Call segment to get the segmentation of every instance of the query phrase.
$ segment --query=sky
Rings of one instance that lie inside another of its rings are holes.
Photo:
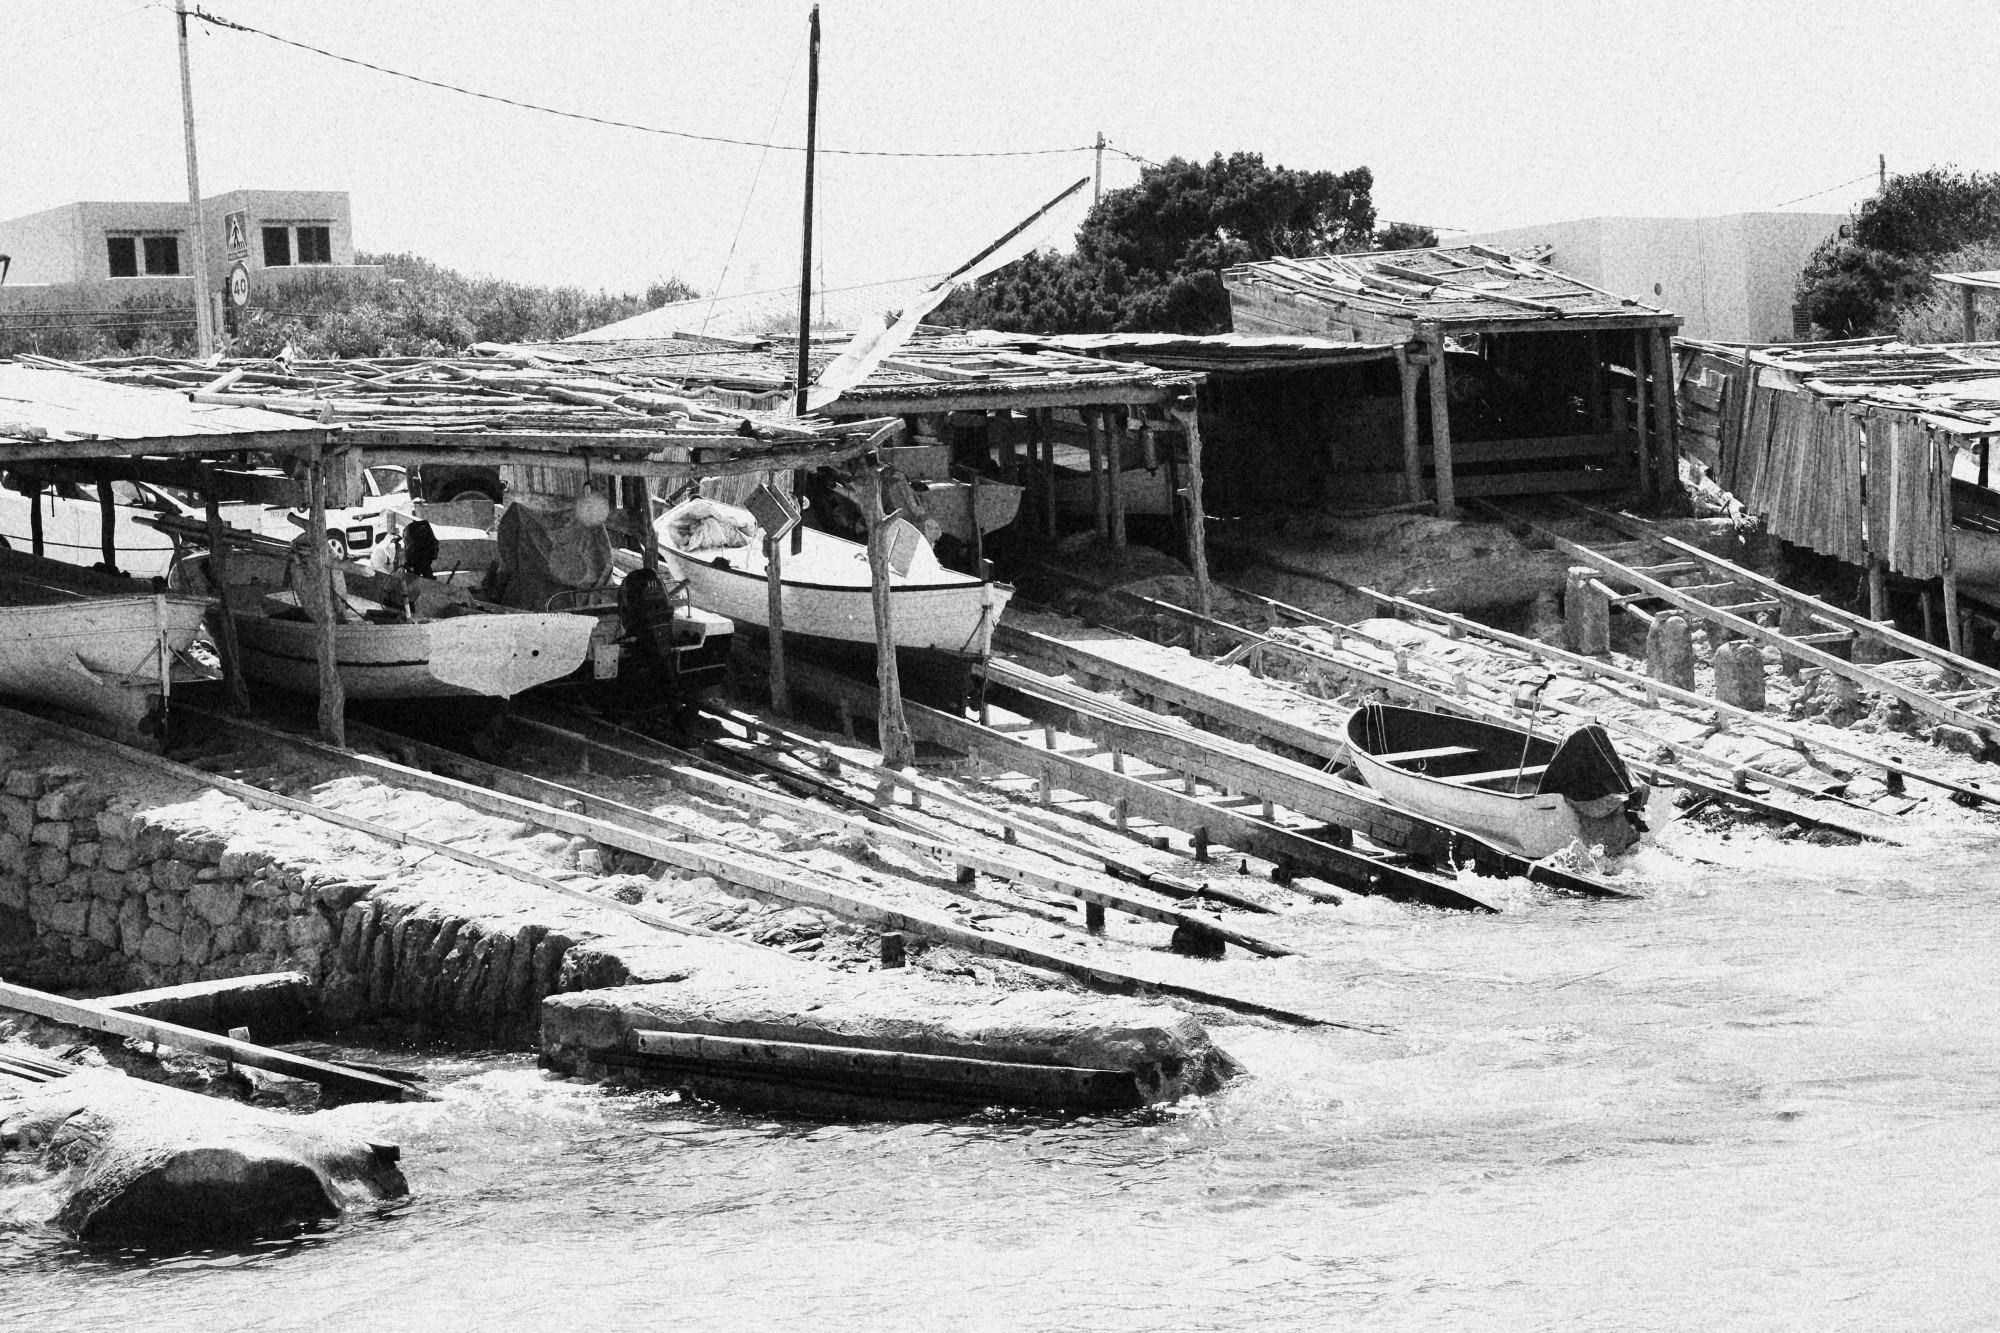
[[[1092,167],[1094,135],[1147,160],[1252,150],[1287,168],[1372,168],[1379,217],[1472,232],[1596,215],[1694,216],[1762,210],[1845,212],[1872,191],[1878,152],[1891,170],[2000,167],[2000,84],[1987,69],[2000,41],[2000,6],[1970,3],[1475,3],[1129,0],[827,0],[822,6],[820,147],[932,154],[1078,149],[1029,157],[819,157],[816,279],[833,288],[949,270]],[[704,143],[565,119],[430,88],[246,34],[189,23],[202,193],[238,188],[348,190],[358,249],[413,252],[474,273],[626,291],[675,275],[704,292],[762,290],[797,282],[803,169],[799,152]],[[211,13],[345,56],[519,100],[667,129],[791,145],[804,141],[807,3],[652,0],[200,0]],[[82,199],[186,198],[172,0],[0,0],[0,54],[8,112],[0,124],[0,219]],[[1136,181],[1139,164],[1113,150],[1103,157],[1106,189]]]

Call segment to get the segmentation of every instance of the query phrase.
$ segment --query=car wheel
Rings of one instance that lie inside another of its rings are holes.
[[[484,501],[497,505],[501,503],[501,498],[484,487],[473,485],[466,485],[451,491],[445,498],[445,503],[457,503],[471,501]]]
[[[327,537],[327,546],[331,558],[337,561],[346,561],[349,557],[349,549],[347,541],[343,534],[328,532]]]

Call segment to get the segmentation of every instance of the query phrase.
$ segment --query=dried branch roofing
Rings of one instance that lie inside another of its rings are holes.
[[[1441,322],[1447,325],[1467,323],[1619,320],[1628,322],[1636,316],[1658,316],[1661,325],[1678,323],[1677,317],[1662,309],[1599,289],[1550,267],[1485,246],[1471,244],[1428,249],[1334,255],[1303,259],[1281,258],[1234,266],[1224,271],[1224,282],[1231,290],[1258,289],[1408,323]]]
[[[106,453],[126,453],[125,444],[164,439],[213,438],[219,448],[228,448],[230,437],[294,432],[304,441],[323,429],[317,421],[248,407],[191,402],[186,396],[152,393],[65,369],[19,363],[0,363],[0,454],[9,443],[105,441],[117,446]]]
[[[1675,348],[1683,355],[1708,355],[1761,366],[1759,382],[1770,387],[1799,388],[1819,398],[1862,406],[1917,412],[1930,424],[1960,435],[2000,434],[2000,343],[1944,344],[1906,344],[1886,337],[1826,343],[1759,345],[1728,344],[1694,339],[1676,339]]]

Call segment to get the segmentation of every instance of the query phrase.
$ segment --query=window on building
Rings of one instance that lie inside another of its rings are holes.
[[[330,227],[321,225],[317,226],[300,225],[296,229],[297,264],[331,264],[333,260],[330,239]]]
[[[147,274],[160,276],[177,275],[181,272],[179,260],[178,238],[170,235],[162,236],[148,236],[141,239]]]
[[[130,236],[109,236],[107,241],[109,264],[109,277],[135,277],[139,274],[137,238]]]
[[[262,228],[263,262],[265,267],[282,267],[291,265],[292,260],[289,229],[281,226],[267,226]]]

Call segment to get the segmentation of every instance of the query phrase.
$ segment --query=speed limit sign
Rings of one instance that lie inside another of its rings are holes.
[[[247,267],[239,261],[231,269],[227,277],[226,293],[228,302],[239,309],[247,305],[250,293],[250,281]]]

